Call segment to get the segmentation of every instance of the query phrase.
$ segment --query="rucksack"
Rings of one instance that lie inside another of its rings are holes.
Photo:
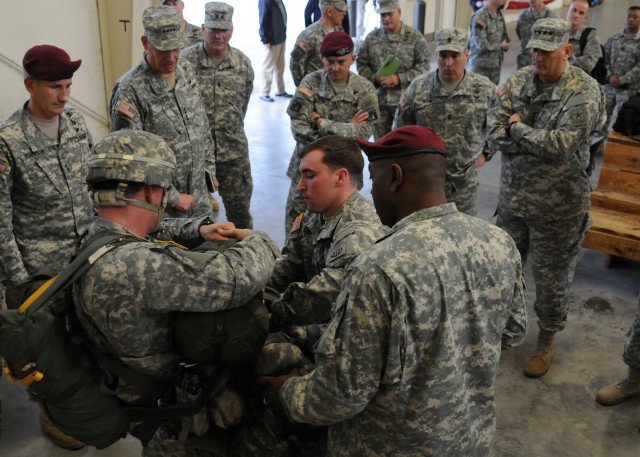
[[[590,73],[589,73],[599,84],[603,85],[607,84],[607,73],[604,56],[605,56],[605,50],[604,45],[600,44],[602,55],[598,60],[596,64]],[[581,53],[584,52],[584,48],[586,47],[588,35],[592,31],[596,28],[588,27],[583,30],[580,39],[580,49]]]
[[[224,395],[229,373],[228,363],[242,362],[260,347],[268,332],[268,314],[260,297],[253,297],[246,306],[214,313],[183,313],[181,324],[174,328],[175,334],[186,333],[193,337],[182,336],[176,343],[193,360],[188,363],[181,363],[175,380],[169,382],[161,381],[131,369],[112,356],[106,349],[88,341],[77,318],[69,286],[77,279],[102,255],[120,244],[135,239],[118,232],[102,232],[89,239],[74,261],[58,275],[42,270],[22,287],[8,289],[7,298],[8,310],[0,313],[0,356],[5,357],[3,369],[9,379],[24,384],[32,398],[42,404],[51,420],[62,432],[98,449],[103,449],[130,433],[146,445],[163,420],[180,418],[189,425],[183,428],[184,435],[198,427],[202,434],[209,430],[209,423],[197,424],[190,420],[191,416],[208,417],[218,394]],[[114,394],[118,378],[145,394],[132,403],[125,403]],[[231,244],[209,243],[201,247],[201,251],[226,249]],[[214,363],[203,367],[191,362],[198,357]],[[195,337],[210,344],[189,349]],[[198,322],[201,333],[192,331],[193,322]],[[180,398],[178,391],[188,392],[187,398]],[[194,381],[199,384],[194,396]]]
[[[619,109],[616,120],[612,128],[617,132],[640,141],[640,93],[637,93],[629,98]]]

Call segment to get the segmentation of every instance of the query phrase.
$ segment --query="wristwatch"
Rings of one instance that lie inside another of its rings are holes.
[[[519,122],[520,121],[510,121],[505,129],[505,130],[507,137],[511,138],[511,129],[513,125]]]
[[[314,130],[318,130],[319,128],[318,121],[320,118],[320,116],[317,116],[311,120],[311,128]]]

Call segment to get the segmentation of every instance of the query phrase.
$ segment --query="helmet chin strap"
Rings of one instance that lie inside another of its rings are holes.
[[[94,204],[98,207],[123,207],[127,205],[130,205],[149,210],[158,214],[158,217],[156,225],[152,232],[159,229],[162,221],[168,197],[166,192],[164,193],[162,201],[160,205],[150,203],[144,200],[125,197],[125,195],[128,185],[125,183],[119,183],[116,190],[103,190],[95,191],[93,197]]]

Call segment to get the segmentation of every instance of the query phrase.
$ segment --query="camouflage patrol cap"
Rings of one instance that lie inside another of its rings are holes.
[[[332,6],[336,8],[341,11],[347,11],[349,8],[347,3],[346,0],[321,0],[320,2],[321,6]]]
[[[187,43],[187,36],[181,29],[182,18],[177,10],[169,6],[161,5],[145,8],[142,19],[144,30],[144,34],[155,49],[162,51],[180,49]]]
[[[123,181],[140,183],[167,188],[171,186],[175,178],[176,160],[174,154],[164,139],[150,132],[131,130],[120,130],[109,134],[96,143],[89,158],[87,183],[91,184],[105,181]]]
[[[233,16],[234,8],[226,3],[213,1],[215,2],[209,2],[205,4],[205,19],[204,26],[210,29],[217,29],[226,30],[233,29],[232,16]]]
[[[447,28],[436,31],[435,35],[436,45],[436,53],[443,51],[451,51],[461,53],[467,49],[469,42],[469,34],[467,29],[456,27],[451,28]]]
[[[532,37],[527,45],[527,49],[540,49],[545,51],[552,52],[559,48],[564,43],[569,42],[570,25],[566,20],[557,18],[542,18],[534,22],[532,29]]]
[[[391,13],[395,11],[399,8],[399,2],[396,0],[379,0],[378,2],[378,6],[376,10],[377,15],[378,14]]]

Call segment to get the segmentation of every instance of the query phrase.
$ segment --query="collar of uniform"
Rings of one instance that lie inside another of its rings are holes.
[[[469,72],[465,70],[465,74],[462,80],[458,86],[454,91],[450,93],[445,90],[443,85],[439,79],[437,75],[437,71],[432,72],[434,75],[432,83],[435,89],[435,93],[439,96],[443,96],[447,97],[451,94],[462,95],[473,95],[473,89],[474,85],[472,81],[472,78],[468,76]]]
[[[28,102],[26,102],[20,110],[20,126],[31,151],[32,152],[40,151],[50,147],[56,147],[69,138],[69,123],[66,111],[60,114],[59,141],[54,140],[43,133],[29,118],[27,114],[27,106]]]
[[[229,46],[229,51],[227,54],[216,68],[217,69],[235,68],[236,58],[235,59],[236,54],[233,47]],[[203,41],[198,46],[197,50],[198,56],[198,63],[203,67],[210,68],[208,56],[205,54]]]
[[[321,80],[319,88],[316,93],[323,98],[327,99],[338,100],[347,99],[345,100],[351,101],[354,99],[353,94],[352,85],[355,74],[349,70],[349,75],[348,79],[347,84],[344,89],[340,92],[336,94],[333,93],[333,89],[328,77],[326,70],[321,70]]]
[[[142,62],[152,91],[157,95],[167,94],[171,89],[162,77],[157,74],[148,64],[145,57],[143,55]],[[175,72],[176,80],[176,88],[185,82],[185,74],[183,66],[183,59],[181,58],[176,66]]]
[[[397,33],[389,33],[384,27],[380,27],[389,40],[390,41],[398,41],[403,40],[406,34],[406,27],[404,23],[405,22],[402,22],[400,31]]]
[[[540,95],[543,98],[538,98],[539,101],[554,101],[561,100],[564,92],[567,79],[571,77],[574,71],[574,68],[571,64],[567,63],[565,70],[558,80],[552,85],[551,90]],[[537,89],[536,82],[536,75],[534,71],[532,71],[523,89],[522,94],[534,100],[539,95]]]
[[[388,237],[401,230],[406,226],[413,223],[428,219],[444,216],[450,214],[457,213],[458,211],[454,203],[448,203],[420,210],[413,213],[397,222],[391,229],[389,234],[376,242],[379,242]]]

